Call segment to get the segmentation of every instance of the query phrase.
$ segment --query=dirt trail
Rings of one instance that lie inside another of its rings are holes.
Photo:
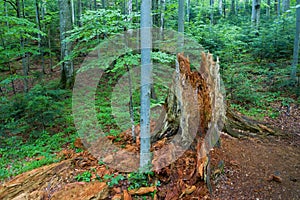
[[[295,199],[300,199],[300,150],[299,145],[292,145],[290,139],[297,140],[299,141],[300,137],[295,137],[283,140],[277,139],[269,139],[264,141],[256,139],[237,139],[227,136],[223,136],[221,148],[217,148],[213,151],[212,160],[212,173],[220,172],[216,167],[221,160],[224,161],[223,173],[216,174],[215,177],[213,187],[214,190],[213,199],[252,199],[256,200],[261,199],[285,199],[290,200]]]

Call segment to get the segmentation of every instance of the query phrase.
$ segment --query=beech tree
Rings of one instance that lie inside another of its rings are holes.
[[[71,42],[65,41],[66,37],[68,37],[68,33],[66,33],[72,29],[71,7],[70,6],[71,3],[70,0],[60,0],[58,1],[60,10],[59,12],[60,18],[60,32],[61,52],[61,58],[62,62],[61,67],[61,80],[60,84],[62,88],[72,88],[74,79],[74,74],[73,63],[69,56],[71,52],[71,48],[72,46]]]
[[[293,59],[291,73],[291,80],[293,84],[296,82],[297,68],[298,63],[299,49],[299,45],[300,27],[300,0],[297,0],[297,4],[296,9],[297,7],[296,16],[296,32],[294,42]]]
[[[141,94],[140,127],[140,142],[141,146],[140,155],[140,168],[143,169],[151,162],[150,145],[150,101],[152,78],[152,74],[151,51],[151,47],[152,43],[151,34],[151,29],[152,25],[151,18],[151,0],[142,0],[141,9],[141,23],[140,21],[141,27]]]
[[[252,26],[258,28],[260,19],[260,5],[261,1],[259,0],[253,0],[252,3],[252,17],[251,15]]]

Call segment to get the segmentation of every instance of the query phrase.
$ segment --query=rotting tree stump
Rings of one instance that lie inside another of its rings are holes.
[[[183,54],[177,54],[176,71],[173,77],[173,82],[171,86],[170,91],[165,101],[164,110],[157,121],[156,127],[151,138],[151,142],[154,143],[164,138],[170,138],[177,152],[179,147],[183,151],[190,148],[196,150],[197,154],[196,163],[196,176],[201,179],[206,181],[209,186],[209,152],[217,141],[225,118],[225,103],[223,93],[221,92],[219,68],[219,63],[214,61],[211,54],[202,52],[201,57],[201,64],[199,70],[195,71],[191,71],[189,59],[185,58]],[[155,169],[162,162],[158,159],[164,155],[158,155],[154,152],[153,164]]]

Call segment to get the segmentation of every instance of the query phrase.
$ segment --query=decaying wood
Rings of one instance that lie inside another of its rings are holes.
[[[240,138],[241,137],[256,136],[263,137],[269,135],[282,135],[282,133],[274,128],[268,126],[262,122],[257,121],[245,116],[239,115],[231,110],[232,109],[227,109],[226,114],[226,121],[224,126],[223,131],[234,137]]]
[[[219,68],[218,62],[214,62],[211,54],[202,53],[201,58],[201,65],[198,71],[191,71],[189,60],[182,54],[178,54],[177,59],[176,73],[174,74],[173,81],[171,88],[164,105],[165,113],[162,113],[158,121],[158,124],[151,138],[152,142],[157,141],[165,137],[170,137],[176,134],[177,140],[183,148],[191,148],[196,149],[197,155],[196,176],[209,182],[209,176],[208,172],[209,162],[209,152],[218,138],[219,131],[225,116],[225,108],[224,99],[221,90]]]

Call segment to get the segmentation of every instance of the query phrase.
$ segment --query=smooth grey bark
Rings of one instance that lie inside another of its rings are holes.
[[[252,15],[251,17],[252,25],[253,29],[255,26],[257,30],[258,29],[260,20],[260,1],[262,0],[253,0],[252,3]]]
[[[178,52],[181,52],[184,45],[184,20],[185,22],[184,15],[184,0],[179,0],[178,3],[178,30],[179,34],[178,43]]]
[[[294,85],[296,83],[297,79],[297,69],[298,63],[299,49],[299,45],[300,27],[300,7],[298,7],[297,6],[296,15],[296,30],[294,42],[293,57],[292,67],[291,72],[291,81]],[[300,0],[297,0],[297,5],[299,6],[300,4]]]
[[[75,22],[75,13],[74,0],[70,0],[71,4],[71,17],[72,23],[74,26]]]
[[[106,4],[105,0],[102,0],[101,2],[103,10],[104,9],[106,8]]]
[[[151,0],[142,0],[141,9],[141,66],[141,99],[140,122],[140,163],[140,167],[143,171],[151,163],[150,144],[150,100],[152,80],[152,74],[151,51],[152,40],[151,31],[152,24],[151,15]]]
[[[284,12],[290,9],[290,0],[283,0],[282,3],[282,11]]]
[[[218,10],[220,15],[222,16],[223,14],[223,0],[218,0]]]
[[[186,0],[186,5],[187,9],[186,7],[187,15],[187,22],[191,21],[190,20],[190,4],[191,4],[190,0]]]
[[[128,21],[131,22],[132,20],[132,13],[133,9],[132,4],[132,0],[128,0],[127,4],[128,10],[128,17],[129,15]]]
[[[68,35],[68,31],[72,29],[71,8],[70,4],[71,4],[70,0],[59,0],[59,6],[60,12],[59,10],[60,20],[60,32],[61,52],[61,60],[63,61],[61,65],[61,81],[60,83],[62,88],[71,88],[73,87],[74,77],[74,73],[73,64],[72,60],[66,59],[70,54],[72,45],[70,42],[66,42],[65,40]]]
[[[214,23],[214,12],[213,14],[214,6],[214,0],[210,0],[210,27],[211,25],[210,30],[213,25]]]
[[[179,0],[178,13],[178,32],[180,33],[184,33],[184,0]]]

